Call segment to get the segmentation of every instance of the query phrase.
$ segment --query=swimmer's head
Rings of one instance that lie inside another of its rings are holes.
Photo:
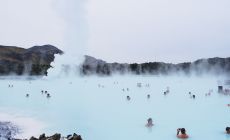
[[[229,133],[230,133],[230,127],[226,127],[226,132]]]
[[[152,123],[152,118],[150,118],[146,121],[148,121],[148,123]]]
[[[180,129],[182,134],[186,134],[186,132],[185,128],[182,128]]]

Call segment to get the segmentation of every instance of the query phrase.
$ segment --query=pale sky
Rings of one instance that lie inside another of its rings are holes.
[[[0,25],[0,45],[14,45],[28,48],[29,47],[35,45],[52,44],[65,51],[71,57],[82,54],[86,54],[103,59],[109,62],[136,62],[159,61],[172,62],[174,63],[186,61],[193,61],[200,58],[217,57],[230,57],[230,0],[86,0],[7,0],[0,0],[0,16],[1,20]]]

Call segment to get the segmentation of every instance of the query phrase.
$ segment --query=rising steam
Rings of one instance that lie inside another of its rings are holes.
[[[78,70],[77,70],[79,65],[83,60],[83,55],[85,54],[85,50],[87,43],[88,36],[87,27],[86,12],[85,8],[86,2],[85,0],[71,0],[65,1],[59,0],[55,0],[53,1],[54,5],[53,6],[55,11],[59,16],[65,24],[65,29],[63,33],[63,44],[62,49],[63,47],[64,55],[60,56],[56,56],[55,62],[52,65],[54,68],[49,71],[49,76],[53,75],[54,76],[67,75],[71,73],[72,74],[77,74]]]

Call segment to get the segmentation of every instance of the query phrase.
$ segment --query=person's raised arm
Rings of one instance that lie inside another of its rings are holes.
[[[177,131],[177,135],[179,135],[180,129],[178,127]]]

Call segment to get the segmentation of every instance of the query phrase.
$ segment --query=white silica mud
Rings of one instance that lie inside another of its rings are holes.
[[[80,134],[84,140],[154,140],[170,140],[177,139],[176,134],[177,128],[185,128],[190,139],[197,140],[205,139],[206,140],[230,140],[230,135],[225,134],[225,128],[230,125],[230,107],[227,105],[230,104],[230,95],[218,93],[218,85],[228,77],[203,76],[199,77],[167,76],[169,77],[157,76],[115,76],[111,77],[80,77],[56,78],[51,79],[45,78],[33,80],[11,79],[0,79],[0,121],[9,121],[15,123],[20,129],[19,138],[28,138],[32,136],[37,136],[42,133],[49,135],[56,133],[60,133],[64,135],[75,133]],[[152,118],[154,124],[151,129],[145,127],[148,118]],[[131,100],[126,100],[128,95]],[[229,88],[226,84],[223,88]],[[195,100],[191,97],[195,94]],[[168,88],[169,92],[164,94]],[[13,84],[13,88],[8,86]],[[146,98],[149,93],[150,98]],[[46,96],[50,93],[50,97]]]

